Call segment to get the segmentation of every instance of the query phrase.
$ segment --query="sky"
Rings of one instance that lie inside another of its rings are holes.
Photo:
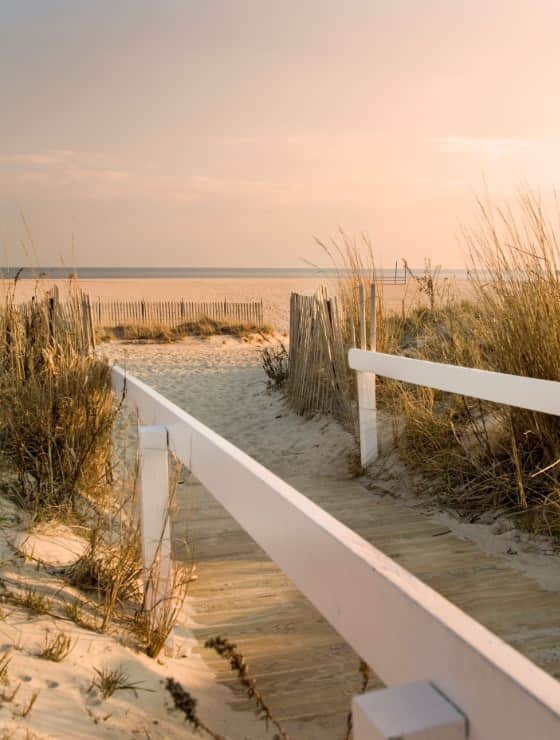
[[[0,239],[4,262],[20,264],[25,243],[33,242],[33,258],[39,265],[176,266],[304,266],[304,261],[326,262],[313,236],[328,240],[340,227],[350,234],[369,233],[379,265],[387,267],[403,257],[416,266],[428,257],[445,267],[461,267],[465,260],[458,232],[474,218],[474,196],[485,187],[497,200],[509,198],[523,182],[546,193],[558,184],[560,172],[560,43],[560,2],[554,0],[161,0],[0,0]]]

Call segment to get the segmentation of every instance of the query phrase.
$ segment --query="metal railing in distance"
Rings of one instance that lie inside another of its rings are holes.
[[[138,410],[141,424],[166,427],[170,449],[266,552],[360,656],[372,667],[389,688],[354,698],[355,740],[392,737],[439,738],[446,740],[468,737],[472,740],[526,740],[532,738],[551,740],[560,736],[560,691],[555,680],[266,468],[142,382],[114,366],[113,383],[117,395],[124,391]]]

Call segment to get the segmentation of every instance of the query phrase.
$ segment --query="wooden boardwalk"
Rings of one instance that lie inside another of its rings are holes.
[[[180,537],[187,537],[200,577],[192,586],[195,630],[205,660],[217,674],[218,680],[233,689],[232,708],[245,712],[251,707],[240,692],[227,664],[202,647],[205,638],[221,634],[236,642],[247,658],[261,690],[292,738],[344,738],[350,697],[359,687],[358,657],[240,527],[200,484],[191,479],[181,488],[177,521],[182,523]],[[357,481],[325,479],[316,482],[289,480],[295,487],[553,675],[560,678],[560,594],[542,589],[537,583],[507,565],[506,559],[487,556],[473,543],[445,533],[445,529],[404,503],[366,491]]]

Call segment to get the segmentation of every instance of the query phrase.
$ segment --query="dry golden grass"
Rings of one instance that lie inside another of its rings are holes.
[[[80,559],[59,572],[69,585],[81,589],[88,597],[60,605],[67,617],[88,628],[105,631],[112,625],[127,629],[137,645],[137,612],[142,609],[143,581],[155,578],[154,572],[145,573],[141,557],[139,510],[136,497],[137,455],[129,455],[125,444],[115,455],[113,443],[118,430],[127,438],[127,428],[117,429],[116,421],[122,419],[121,406],[112,393],[110,367],[90,353],[82,331],[82,318],[79,300],[73,300],[61,306],[40,296],[25,306],[15,306],[12,288],[0,310],[0,434],[3,463],[17,475],[16,501],[35,519],[55,519],[85,524],[89,534],[88,546]],[[144,615],[145,630],[141,636],[147,653],[156,657],[180,615],[188,581],[180,578],[184,570],[178,565],[175,578],[163,595],[165,607]],[[49,613],[55,608],[44,594],[27,587],[22,594],[11,594],[11,601],[40,614]],[[45,646],[45,657],[56,660],[68,646],[63,638],[56,637]]]
[[[366,298],[366,337],[370,336],[371,308],[369,299],[371,283],[376,283],[376,347],[379,352],[392,352],[396,346],[397,337],[395,333],[395,324],[387,321],[387,315],[383,300],[383,284],[377,280],[376,268],[372,243],[366,235],[362,235],[360,239],[353,238],[340,229],[338,238],[327,241],[316,240],[328,256],[336,273],[336,291],[339,303],[346,343],[348,347],[355,346],[360,337],[360,290],[362,289]]]
[[[560,380],[560,282],[558,278],[559,246],[557,233],[546,218],[538,198],[530,192],[521,193],[515,210],[498,210],[486,202],[479,202],[481,220],[477,229],[464,232],[472,267],[470,277],[476,296],[471,303],[449,300],[403,325],[408,334],[408,353],[422,358],[537,378]],[[488,510],[511,514],[522,527],[559,536],[560,532],[560,420],[556,417],[443,394],[428,389],[393,385],[398,393],[398,411],[402,424],[401,446],[405,459],[431,476],[435,492],[452,505],[475,517]]]
[[[47,300],[38,299],[24,306],[16,306],[9,290],[4,305],[0,307],[0,433],[3,460],[17,473],[19,484],[17,493],[20,504],[36,518],[46,518],[56,510],[73,508],[77,492],[87,483],[89,491],[104,483],[110,475],[111,431],[117,409],[111,388],[110,370],[107,364],[89,355],[84,343],[78,302],[68,304],[64,311],[52,308]]]
[[[166,343],[178,341],[188,336],[195,336],[205,338],[217,335],[231,336],[239,338],[248,337],[254,334],[269,335],[273,333],[273,327],[267,324],[263,325],[247,322],[223,321],[204,317],[196,321],[188,322],[175,326],[171,326],[148,322],[144,323],[121,325],[113,327],[104,327],[97,331],[97,336],[100,341],[109,341],[113,339],[128,341],[148,341]]]
[[[39,653],[39,657],[56,662],[60,662],[64,660],[72,650],[73,646],[72,638],[66,633],[58,630],[52,634],[47,631],[45,635],[43,650]]]
[[[376,318],[377,350],[457,365],[489,369],[522,376],[560,380],[560,238],[555,227],[547,219],[539,199],[531,192],[522,192],[514,208],[499,211],[488,202],[478,201],[480,219],[477,227],[463,233],[470,260],[470,280],[474,297],[469,301],[455,299],[438,268],[426,261],[423,274],[408,273],[416,288],[419,304],[402,306],[400,314],[388,314],[383,310],[382,285],[377,284]],[[394,411],[399,432],[398,441],[404,460],[428,476],[433,493],[450,505],[475,518],[487,511],[511,515],[519,525],[535,531],[560,535],[560,421],[557,417],[497,406],[471,399],[377,378],[377,403]],[[347,347],[359,340],[360,287],[367,296],[376,276],[372,246],[367,238],[351,239],[342,231],[337,239],[321,243],[338,272],[337,285]],[[350,377],[344,381],[355,395],[355,387]],[[370,311],[366,304],[366,322],[369,335]]]

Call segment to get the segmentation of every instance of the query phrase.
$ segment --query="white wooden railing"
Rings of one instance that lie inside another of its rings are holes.
[[[144,551],[147,560],[163,530],[167,505],[167,481],[165,463],[168,447],[267,553],[360,656],[373,668],[389,688],[353,698],[354,736],[356,740],[386,738],[502,740],[549,740],[560,737],[560,685],[542,670],[267,469],[141,381],[113,367],[113,386],[119,395],[123,390],[138,410],[141,427],[140,442]],[[351,350],[350,363],[360,363],[360,372],[372,373],[370,363],[378,360]]]
[[[360,439],[363,467],[377,458],[377,426],[375,392],[375,376],[379,375],[401,381],[501,404],[560,416],[560,382],[543,380],[416,359],[354,348],[349,351],[349,366],[358,372],[358,405],[360,420]]]

